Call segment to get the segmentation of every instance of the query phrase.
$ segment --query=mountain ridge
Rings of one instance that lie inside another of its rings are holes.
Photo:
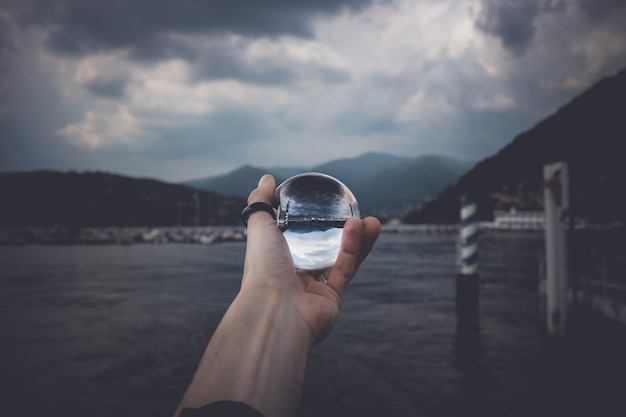
[[[240,223],[240,211],[245,207],[245,199],[238,197],[228,197],[186,186],[145,178],[133,178],[107,172],[64,172],[42,170],[28,172],[0,173],[0,190],[3,196],[3,202],[0,206],[0,226],[7,227],[35,226],[50,227],[64,227],[151,226],[231,225]]]
[[[615,74],[604,78],[519,135],[496,153],[480,161],[476,166],[447,187],[434,199],[427,203],[420,209],[409,212],[403,220],[408,223],[452,223],[458,221],[458,204],[461,194],[471,195],[478,205],[480,219],[489,220],[496,209],[542,209],[543,199],[543,165],[563,160],[568,163],[570,180],[571,214],[595,222],[626,221],[626,165],[622,161],[623,150],[626,140],[626,124],[623,119],[626,106],[626,68]]]
[[[49,227],[162,226],[231,225],[240,223],[240,213],[251,190],[255,189],[259,177],[271,170],[246,164],[223,176],[212,177],[222,188],[222,192],[209,191],[196,185],[193,180],[177,184],[149,178],[131,177],[109,172],[91,171],[82,172],[42,170],[22,172],[0,172],[0,186],[5,202],[0,208],[0,227],[42,226]],[[300,171],[321,171],[337,177],[354,191],[361,206],[363,215],[377,215],[383,221],[392,216],[400,216],[406,208],[419,203],[425,196],[407,192],[407,188],[416,188],[404,169],[425,171],[418,162],[429,161],[436,172],[438,168],[432,161],[457,161],[453,159],[434,155],[411,158],[379,153],[366,153],[358,157],[333,160],[307,169],[274,167],[274,173],[277,184],[287,179],[279,174],[291,174]],[[433,182],[428,175],[421,175],[430,183],[442,184],[451,179],[444,175],[442,180]],[[378,172],[383,173],[383,180],[375,178]],[[391,198],[395,191],[401,197]]]
[[[335,159],[309,168],[302,168],[300,172],[320,172],[333,176],[341,181],[354,192],[361,207],[362,215],[377,215],[383,220],[404,215],[407,211],[439,192],[442,187],[454,181],[470,167],[471,163],[451,157],[439,155],[421,155],[412,158],[383,153],[368,152],[356,157]],[[222,175],[187,181],[184,184],[224,194],[245,197],[255,187],[261,175],[268,173],[273,174],[278,185],[285,179],[284,173],[293,175],[297,172],[281,172],[276,169],[256,167],[249,165],[244,165]]]
[[[272,174],[278,184],[289,177],[299,173],[308,172],[322,172],[337,177],[350,188],[364,176],[404,161],[410,158],[383,153],[368,152],[356,157],[349,157],[331,160],[326,162],[308,167],[263,167],[246,164],[240,166],[226,173],[218,175],[199,178],[180,182],[184,184],[228,195],[247,196],[250,191],[255,188],[259,177],[266,173]],[[362,165],[366,165],[365,170]]]

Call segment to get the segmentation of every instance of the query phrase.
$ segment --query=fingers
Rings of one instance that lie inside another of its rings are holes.
[[[328,276],[327,284],[336,291],[340,298],[343,296],[350,281],[357,271],[359,267],[371,250],[380,232],[380,222],[375,218],[369,217],[362,220],[355,218],[348,219],[345,224],[340,251],[336,261]]]
[[[362,220],[355,217],[348,219],[345,223],[340,250],[336,262],[326,274],[328,287],[336,292],[339,297],[338,302],[340,302],[350,281],[371,250],[380,232],[380,223],[375,217],[368,217]],[[251,214],[248,220],[248,237],[244,270],[244,279],[251,263],[258,263],[277,266],[282,264],[292,271],[293,265],[286,241],[276,225],[274,220],[267,212],[259,211]],[[259,181],[257,188],[252,191],[248,198],[248,204],[259,202],[271,204],[273,200],[276,186],[274,178],[267,173]]]
[[[275,188],[275,181],[272,175],[268,174],[264,174],[260,179],[257,188],[252,191],[249,196],[247,201],[249,205],[250,204],[260,202],[265,203],[271,205],[273,200]],[[250,215],[248,221],[254,218],[263,216],[257,213],[265,213],[265,217],[270,216],[267,212],[259,211]]]
[[[250,194],[248,198],[248,204],[256,202],[263,202],[271,205],[274,195],[274,191],[276,187],[274,177],[269,174],[264,174],[260,179],[258,183],[257,188],[253,190]]]
[[[380,233],[381,229],[381,225],[378,219],[372,217],[368,217],[362,220],[362,225],[363,229],[360,249],[355,272],[368,255],[373,247]]]
[[[276,226],[274,218],[268,212],[262,211],[258,211],[251,214],[248,219],[247,228],[247,234],[246,255],[244,265],[244,271],[242,283],[246,282],[251,270],[266,270],[268,274],[270,270],[278,265],[291,262],[286,242],[280,231]],[[260,178],[257,188],[250,193],[248,199],[248,204],[257,203],[266,203],[271,205],[275,189],[275,180],[271,175],[267,174]]]

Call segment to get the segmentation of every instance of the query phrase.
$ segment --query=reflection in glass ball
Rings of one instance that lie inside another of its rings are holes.
[[[345,185],[335,178],[325,174],[309,172],[297,175],[286,180],[276,188],[273,205],[276,212],[276,223],[283,232],[289,246],[295,267],[304,270],[318,270],[327,268],[333,265],[339,252],[344,224],[348,217],[360,217],[360,213],[358,203],[350,190]]]

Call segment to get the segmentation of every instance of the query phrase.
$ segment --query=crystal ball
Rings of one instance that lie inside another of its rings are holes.
[[[276,212],[276,223],[283,233],[289,247],[295,267],[299,269],[312,271],[328,268],[334,264],[339,252],[344,224],[349,217],[360,217],[360,210],[356,199],[350,189],[334,177],[321,173],[309,172],[293,176],[277,186],[274,197],[273,206]]]

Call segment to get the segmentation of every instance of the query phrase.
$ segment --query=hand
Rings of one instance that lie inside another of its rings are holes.
[[[370,217],[363,219],[351,218],[345,223],[340,251],[334,266],[322,271],[309,272],[295,269],[286,240],[270,215],[264,212],[256,212],[251,215],[248,221],[248,233],[247,248],[242,285],[242,291],[252,291],[261,294],[267,291],[278,293],[283,300],[293,306],[309,332],[311,344],[324,339],[332,329],[338,317],[342,298],[350,281],[372,248],[380,232],[380,223],[376,218]],[[247,203],[262,202],[271,204],[274,196],[275,186],[274,178],[270,175],[265,175],[260,180],[257,188],[251,192]],[[326,283],[318,280],[318,276],[322,274],[328,279]]]
[[[286,240],[271,215],[265,212],[255,212],[248,218],[248,237],[241,289],[219,324],[207,347],[192,381],[175,413],[177,417],[183,408],[198,408],[212,402],[228,400],[246,403],[267,417],[286,417],[293,416],[298,406],[310,346],[327,336],[337,320],[342,298],[350,281],[371,249],[380,232],[380,222],[371,217],[365,219],[351,218],[345,223],[340,251],[334,266],[318,273],[295,270]],[[249,195],[248,203],[261,202],[271,204],[275,189],[273,176],[265,175],[260,179],[258,187]],[[327,277],[327,283],[316,280],[321,272]]]

